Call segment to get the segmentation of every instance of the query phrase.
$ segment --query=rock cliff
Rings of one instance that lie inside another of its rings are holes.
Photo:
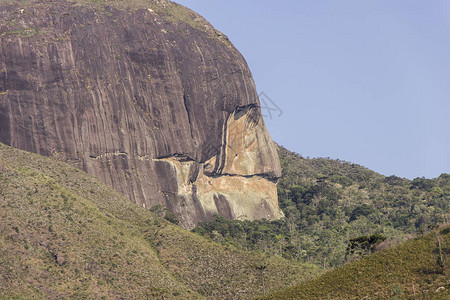
[[[179,5],[166,1],[58,1],[1,1],[0,12],[0,141],[18,148],[66,161],[94,175],[141,206],[165,205],[176,214],[184,227],[191,228],[198,222],[217,214],[230,218],[278,218],[282,215],[277,202],[276,183],[281,174],[276,148],[267,131],[262,118],[255,86],[246,62],[224,35],[217,31],[199,15]]]

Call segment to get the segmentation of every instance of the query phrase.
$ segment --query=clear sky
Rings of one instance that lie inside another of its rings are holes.
[[[265,101],[270,108],[281,108],[283,115],[273,110],[271,119],[266,112],[266,124],[273,139],[283,146],[304,156],[337,158],[360,164],[383,174],[412,178],[425,176],[431,178],[450,171],[450,1],[446,0],[379,0],[375,1],[347,0],[309,0],[258,0],[175,0],[202,15],[216,28],[226,34],[247,60],[255,80],[258,92],[264,92],[277,106]]]

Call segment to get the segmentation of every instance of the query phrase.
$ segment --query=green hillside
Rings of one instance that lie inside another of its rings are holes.
[[[191,233],[132,203],[88,174],[62,163],[0,144],[0,298],[18,298],[22,299],[39,298],[54,299],[58,298],[121,299],[170,298],[237,298],[258,295],[297,283],[317,273],[319,268],[293,263],[284,259],[222,246]]]
[[[281,291],[272,294],[264,299],[411,299],[450,299],[450,227],[412,239],[407,242],[387,250],[381,251],[327,273],[317,278],[294,287]]]
[[[200,224],[194,231],[213,240],[243,248],[263,251],[293,260],[314,263],[326,268],[340,266],[374,250],[376,243],[386,240],[382,245],[386,247],[427,232],[439,225],[450,220],[450,174],[444,174],[434,179],[417,178],[410,180],[394,176],[386,177],[361,166],[338,160],[324,158],[308,159],[279,146],[279,155],[283,171],[278,187],[279,204],[285,214],[285,219],[271,222],[263,220],[253,221],[228,221],[218,217],[210,222]],[[377,236],[378,240],[372,245],[358,249],[349,248],[351,240],[357,238],[366,239]]]

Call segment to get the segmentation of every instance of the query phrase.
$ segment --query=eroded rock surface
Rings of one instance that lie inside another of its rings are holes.
[[[0,11],[0,141],[16,147],[69,162],[94,175],[138,204],[148,208],[157,204],[164,204],[177,215],[184,226],[189,228],[217,213],[228,218],[279,218],[282,214],[277,205],[276,182],[281,173],[275,147],[264,125],[253,80],[244,59],[223,35],[215,30],[201,17],[185,8],[166,1],[145,2],[129,7],[121,7],[122,1],[109,1],[107,6],[94,6],[84,1],[73,2],[59,1],[35,1],[31,4],[1,5]]]

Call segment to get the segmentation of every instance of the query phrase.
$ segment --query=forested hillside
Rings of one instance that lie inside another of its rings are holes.
[[[279,146],[279,154],[283,171],[278,187],[279,203],[287,218],[276,221],[228,221],[219,217],[210,222],[201,224],[193,231],[212,239],[247,249],[260,250],[295,260],[312,262],[325,267],[336,267],[359,256],[410,238],[415,235],[430,231],[438,225],[449,221],[450,211],[450,174],[444,174],[434,179],[417,178],[413,180],[392,176],[386,177],[356,164],[325,158],[308,159]]]

